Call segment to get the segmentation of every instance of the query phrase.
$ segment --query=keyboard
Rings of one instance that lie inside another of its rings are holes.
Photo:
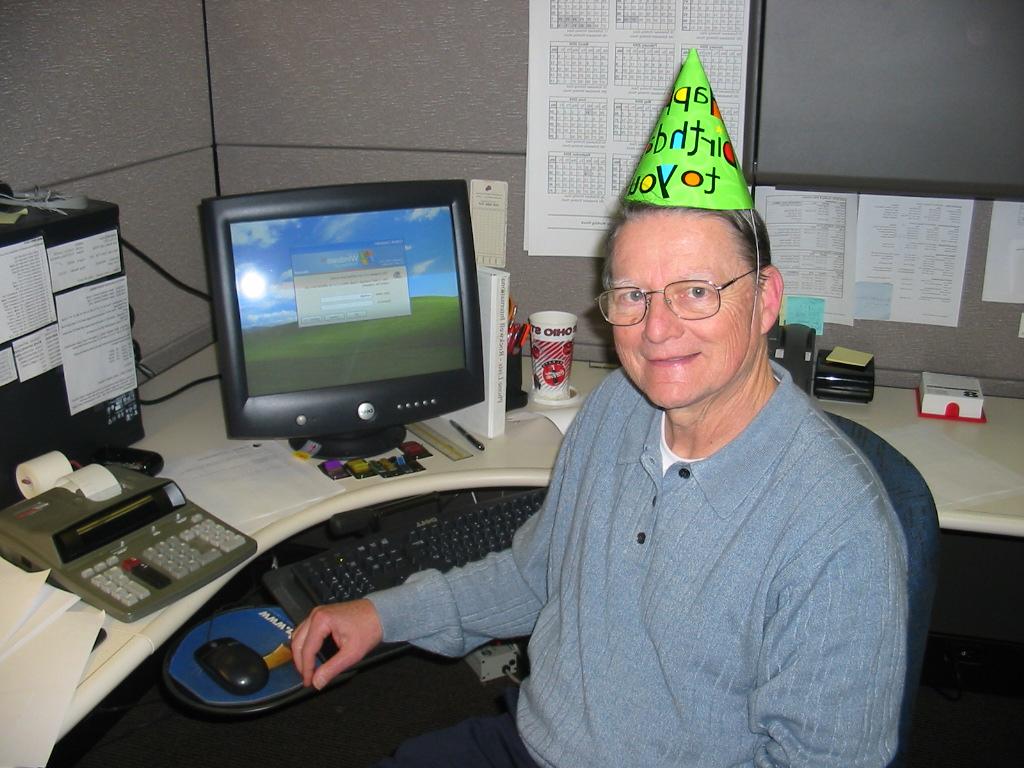
[[[515,532],[543,503],[546,488],[511,493],[492,500],[468,505],[429,503],[415,504],[374,519],[375,532],[344,539],[325,551],[264,573],[263,583],[275,601],[298,625],[316,605],[357,599],[377,590],[399,585],[414,573],[433,568],[443,572],[508,548]],[[335,519],[345,519],[347,512]]]

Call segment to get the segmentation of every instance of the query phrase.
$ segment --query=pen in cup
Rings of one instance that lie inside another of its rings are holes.
[[[454,420],[449,420],[451,425],[472,445],[476,448],[481,451],[485,450],[485,447],[482,442],[472,435]]]

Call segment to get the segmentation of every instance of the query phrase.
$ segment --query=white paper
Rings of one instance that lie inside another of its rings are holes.
[[[982,297],[982,301],[1014,303],[1024,303],[1024,202],[994,201],[990,229]]]
[[[117,278],[70,291],[57,296],[61,348],[69,408],[72,415],[134,389],[137,385],[128,308],[127,279],[123,276]]]
[[[856,270],[855,248],[857,219],[857,195],[853,193],[834,193],[780,190],[770,187],[758,187],[755,191],[755,205],[765,221],[771,240],[772,262],[783,274],[786,295],[825,298],[825,322],[853,325]]]
[[[742,153],[748,48],[749,0],[718,0],[714,3],[667,3],[662,0],[634,0],[626,5],[595,0],[568,3],[557,0],[530,0],[530,29],[526,205],[524,242],[529,253],[539,255],[598,256],[604,234],[689,49],[696,46],[738,154]]]
[[[168,461],[162,474],[173,478],[189,500],[250,536],[269,523],[315,501],[343,491],[343,486],[328,478],[317,469],[314,461],[304,461],[296,458],[284,443],[269,441],[236,446],[174,461]]]
[[[29,617],[37,605],[49,571],[27,572],[0,557],[0,592],[4,597],[4,608],[0,613],[0,648]]]
[[[119,272],[121,268],[120,250],[117,230],[113,229],[107,232],[96,234],[47,249],[53,291],[57,292]]]
[[[14,361],[14,357],[12,348],[9,347],[0,349],[0,386],[10,383],[17,380],[17,372]]]
[[[930,430],[926,439],[922,439],[920,427],[906,426],[887,430],[886,439],[894,445],[911,446],[915,465],[926,478],[938,508],[968,510],[977,505],[1018,498],[1024,485],[1024,475],[974,449],[965,440],[955,440],[945,434]],[[969,482],[965,483],[963,476],[964,467],[970,467],[972,475]]]
[[[54,304],[46,258],[46,253],[42,236],[0,248],[0,343],[36,330],[56,320]]]
[[[474,242],[475,257],[478,265],[504,269],[506,262],[508,182],[480,180],[475,179],[470,181],[470,205]]]
[[[44,631],[69,609],[80,600],[79,596],[44,583],[32,605],[31,612],[17,629],[9,636],[0,650],[0,663],[10,655],[14,653],[26,643],[32,641],[40,632]]]
[[[15,340],[12,345],[17,366],[19,380],[24,382],[60,365],[61,359],[60,337],[58,327],[55,323],[36,332]]]
[[[957,327],[973,206],[972,200],[892,196],[861,195],[859,201],[857,239],[857,319],[876,319]]]
[[[564,437],[579,410],[579,404],[575,405],[558,408],[547,408],[542,411],[531,411],[521,410],[510,413],[507,418],[508,423],[523,423],[540,419],[550,421]]]
[[[104,619],[104,613],[80,602],[56,619],[53,624],[0,663],[0,712],[4,713],[0,721],[0,766],[44,767],[48,761],[67,710],[88,661],[95,639]]]

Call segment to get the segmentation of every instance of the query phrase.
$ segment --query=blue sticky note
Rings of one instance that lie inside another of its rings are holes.
[[[817,335],[821,336],[824,332],[825,299],[818,297],[796,296],[786,296],[784,300],[783,313],[784,324],[801,324],[815,329]]]
[[[855,287],[855,304],[854,315],[855,319],[870,320],[891,320],[893,287],[892,283],[856,282]]]

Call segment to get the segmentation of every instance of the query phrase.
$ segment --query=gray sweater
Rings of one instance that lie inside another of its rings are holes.
[[[516,719],[524,742],[540,766],[816,766],[885,766],[894,752],[905,665],[906,559],[902,530],[879,481],[866,461],[792,383],[779,367],[782,383],[746,431],[711,457],[662,472],[660,446],[661,416],[621,373],[611,374],[589,398],[564,439],[544,507],[518,531],[511,549],[443,575],[433,571],[419,574],[401,587],[372,595],[388,641],[408,640],[423,648],[458,656],[490,639],[530,634],[530,675],[522,687]]]

